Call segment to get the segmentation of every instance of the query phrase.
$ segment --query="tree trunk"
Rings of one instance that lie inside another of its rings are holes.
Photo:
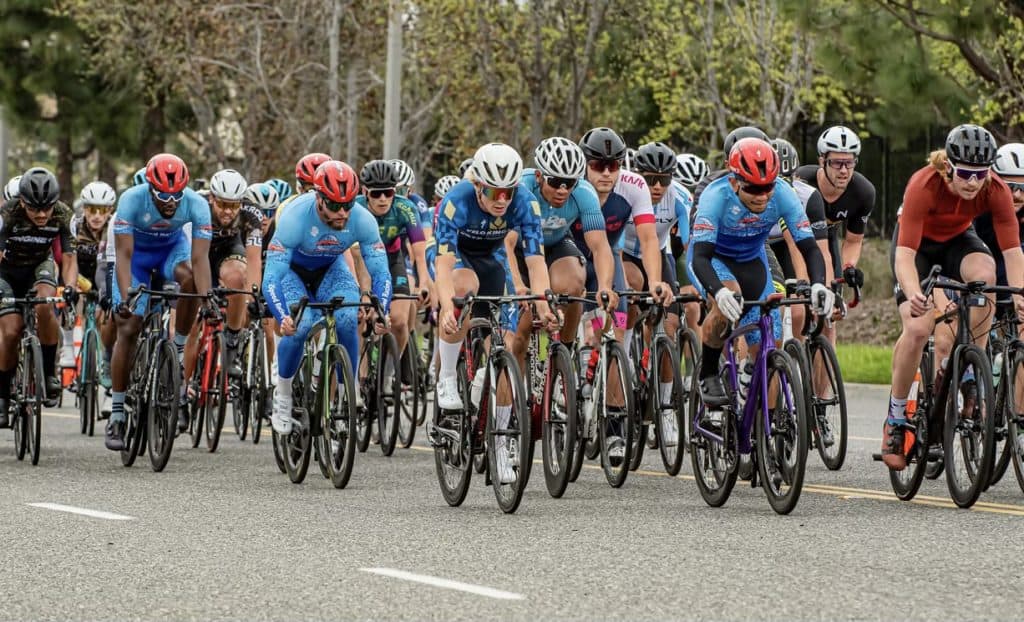
[[[109,184],[114,188],[117,188],[116,170],[113,159],[106,156],[104,151],[97,149],[97,179],[101,180]]]
[[[140,158],[143,163],[148,161],[152,156],[164,151],[167,131],[165,120],[166,93],[161,91],[147,109],[144,114],[142,133],[142,138],[140,142]]]
[[[60,196],[61,200],[70,205],[74,195],[72,185],[74,157],[72,151],[72,137],[70,128],[61,124],[60,129],[60,133],[57,139],[57,169],[56,174],[61,189]]]

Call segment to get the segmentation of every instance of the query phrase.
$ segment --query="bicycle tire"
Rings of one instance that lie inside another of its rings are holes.
[[[435,385],[435,397],[432,410],[432,441],[436,475],[445,501],[450,507],[456,507],[462,504],[466,496],[472,475],[475,456],[472,450],[472,441],[473,431],[469,410],[442,412],[437,404]],[[457,366],[458,385],[463,404],[469,404],[469,385],[466,375],[466,363],[464,357],[460,357]]]
[[[355,438],[354,434],[356,419],[354,376],[351,362],[347,353],[343,346],[335,345],[330,348],[327,372],[327,390],[321,389],[318,393],[315,416],[322,416],[320,454],[328,472],[328,478],[337,490],[346,487],[352,474],[355,451]],[[327,404],[321,403],[327,393]]]
[[[602,467],[609,485],[615,488],[621,487],[626,480],[631,464],[631,451],[634,441],[635,421],[637,414],[633,401],[632,378],[626,353],[621,344],[615,341],[604,344],[606,360],[605,371],[606,378],[602,379],[600,395],[595,391],[595,398],[599,401],[594,410],[599,413],[598,426],[599,447]],[[624,455],[618,465],[613,464],[609,452],[609,441],[616,435],[608,433],[610,424],[622,432],[621,440],[624,444]],[[616,382],[622,394],[623,405],[619,407],[608,407],[608,397],[613,367],[617,369],[619,378]],[[609,408],[615,408],[614,412]]]
[[[96,359],[99,351],[99,341],[97,333],[89,329],[84,335],[80,353],[80,367],[77,384],[78,404],[81,428],[80,432],[88,436],[94,436],[95,424],[98,408],[98,367]]]
[[[213,336],[210,355],[215,362],[210,367],[206,387],[206,402],[207,406],[204,433],[208,452],[215,453],[218,447],[226,416],[228,397],[228,385],[227,370],[229,365],[228,356],[223,333],[218,330]]]
[[[546,486],[550,496],[558,499],[563,495],[568,484],[573,465],[577,431],[575,411],[576,377],[568,349],[563,344],[558,344],[550,350],[547,362],[549,369],[542,399],[542,455]]]
[[[954,503],[963,508],[971,507],[975,503],[987,484],[994,462],[994,398],[990,364],[987,356],[977,345],[969,344],[954,350],[950,370],[972,368],[977,389],[975,406],[967,419],[961,417],[958,401],[962,379],[954,375],[950,380],[949,394],[945,407],[944,452],[947,486]],[[961,481],[957,456],[965,457],[963,472],[968,482]]]
[[[418,336],[412,332],[406,347],[402,354],[402,365],[403,375],[408,371],[408,390],[403,390],[402,395],[397,438],[398,446],[402,448],[410,448],[415,438],[419,410],[421,400],[422,386],[420,382],[419,357],[417,340]],[[407,385],[402,382],[403,387]]]
[[[267,363],[267,352],[265,340],[261,332],[256,332],[255,344],[256,352],[252,357],[250,376],[252,380],[252,386],[248,387],[249,403],[248,401],[251,438],[253,444],[258,444],[261,439],[263,422],[267,404],[271,403],[273,387],[269,387],[269,367]]]
[[[372,439],[372,430],[375,418],[372,414],[372,406],[375,406],[376,396],[368,395],[366,391],[367,384],[372,376],[375,386],[377,382],[376,362],[372,362],[372,352],[379,346],[367,339],[366,346],[360,354],[360,360],[367,360],[367,376],[360,384],[358,390],[363,391],[363,408],[359,411],[356,431],[357,449],[360,454],[366,452]],[[377,355],[379,359],[379,349]]]
[[[424,425],[429,407],[428,398],[432,390],[431,371],[435,354],[435,339],[433,327],[423,336],[424,347],[420,349],[418,345],[416,351],[420,352],[417,365],[419,371],[418,380],[421,397],[416,422],[417,427]]]
[[[1013,405],[1008,403],[1007,383],[1003,383],[994,387],[996,398],[995,440],[997,451],[993,467],[986,490],[997,484],[1007,472],[1012,458],[1012,448],[1010,442],[1009,420],[1013,415]],[[1016,357],[1017,347],[1012,350],[1004,346],[1004,356],[1003,367],[1006,367],[1010,356]]]
[[[928,460],[929,448],[931,443],[927,417],[932,406],[934,397],[929,390],[929,382],[922,380],[918,385],[916,400],[916,411],[908,419],[916,426],[915,440],[907,459],[907,467],[901,471],[889,470],[890,484],[899,500],[908,501],[916,496],[931,464]],[[926,351],[923,355],[919,368],[922,379],[934,378],[931,356]]]
[[[1008,443],[1011,449],[1011,460],[1018,485],[1022,492],[1024,492],[1024,405],[1008,400],[1007,419]],[[1014,350],[1013,361],[1004,361],[1004,366],[1012,370],[1012,374],[1007,374],[1007,369],[1003,370],[1001,382],[1007,383],[1006,392],[1008,396],[1016,396],[1018,383],[1024,382],[1024,353],[1020,350]]]
[[[809,428],[807,420],[806,399],[802,394],[803,387],[796,365],[783,350],[774,350],[768,354],[766,369],[768,379],[767,386],[770,395],[773,383],[777,386],[774,404],[769,407],[770,425],[758,407],[755,416],[755,429],[757,464],[761,479],[761,485],[772,508],[777,514],[786,515],[794,510],[801,495],[807,460]],[[759,394],[758,400],[770,397]]]
[[[801,382],[801,387],[807,403],[807,413],[813,413],[811,401],[812,397],[812,386],[810,350],[811,345],[793,337],[785,341],[783,345],[783,349],[794,363]],[[808,417],[810,437],[816,445],[820,445],[820,432],[816,425],[816,421]]]
[[[187,400],[189,407],[189,431],[191,438],[191,445],[193,449],[198,447],[204,436],[205,420],[208,415],[208,397],[203,390],[203,373],[209,353],[207,349],[201,348],[196,358],[196,365],[186,392],[190,389],[196,393]]]
[[[271,444],[275,461],[275,463],[282,474],[287,474],[287,468],[285,463],[283,449],[282,450],[283,441],[282,437],[277,432],[271,428],[272,440]]]
[[[683,403],[687,409],[690,405],[690,394],[696,390],[698,384],[697,377],[697,369],[696,365],[701,351],[701,341],[696,332],[683,325],[677,332],[677,339],[680,369],[680,377],[682,382],[683,396]],[[684,450],[688,450],[689,446],[691,422],[688,414],[682,418],[685,425],[683,433]]]
[[[247,329],[241,335],[240,343],[241,347],[236,354],[236,364],[244,365],[242,377],[237,379],[229,379],[229,396],[228,401],[232,411],[232,421],[236,434],[243,443],[249,435],[250,421],[250,404],[253,398],[252,390],[246,381],[249,366],[250,352],[253,345],[255,333],[251,329]],[[263,339],[259,335],[256,339]]]
[[[41,349],[37,338],[33,335],[26,338],[28,342],[23,352],[25,359],[24,369],[25,373],[22,378],[20,414],[21,422],[21,446],[18,451],[20,460],[27,456],[32,465],[38,465],[40,453],[41,429],[41,409],[45,398],[44,379]]]
[[[381,346],[377,369],[377,388],[376,392],[377,408],[377,425],[381,451],[384,456],[390,457],[395,450],[401,412],[401,364],[396,339],[389,333],[382,336]]]
[[[176,350],[170,342],[164,340],[158,345],[153,362],[149,386],[150,392],[147,402],[147,444],[153,472],[161,472],[165,468],[170,456],[175,438],[179,404],[180,382],[178,362]]]
[[[141,390],[149,364],[150,342],[144,338],[137,348],[131,365],[128,385],[126,390],[124,406],[125,420],[125,427],[123,435],[124,447],[120,453],[123,467],[131,467],[143,450],[145,442],[145,428],[148,419],[147,408],[147,402],[148,396]]]
[[[291,432],[280,439],[282,455],[288,477],[293,484],[300,484],[305,478],[308,470],[313,447],[311,424],[312,416],[309,406],[311,402],[313,388],[308,381],[312,379],[311,368],[312,362],[309,355],[304,355],[292,382],[293,404],[292,416],[294,420]]]
[[[460,387],[465,385],[464,404],[470,404],[470,410],[476,418],[475,422],[478,428],[471,428],[474,434],[479,438],[483,438],[482,444],[473,455],[473,467],[477,474],[484,474],[487,470],[487,461],[486,448],[488,443],[486,434],[479,434],[480,430],[486,426],[486,417],[481,418],[481,410],[478,405],[471,405],[471,382],[468,374],[469,370],[464,356],[460,356],[459,366],[457,370],[459,374]],[[471,347],[473,355],[472,362],[477,368],[474,373],[487,373],[480,366],[485,356],[484,340],[480,338],[473,338]]]
[[[681,377],[678,351],[666,335],[659,335],[652,347],[652,358],[653,362],[649,394],[654,405],[654,424],[659,452],[664,467],[668,475],[675,476],[680,472],[685,453],[685,407],[683,385]],[[671,385],[668,403],[663,403],[661,391],[661,369],[667,365],[671,375],[670,381]],[[653,354],[657,352],[657,359]]]
[[[808,410],[807,417],[815,433],[817,450],[827,470],[836,471],[841,469],[845,461],[848,445],[848,409],[842,373],[834,347],[826,336],[820,334],[808,344],[811,375],[805,387],[811,391],[806,402],[812,406],[812,410]],[[818,397],[817,384],[814,372],[817,366],[816,361],[820,356],[831,397],[827,401],[834,401],[839,410],[830,414],[825,399]],[[827,447],[823,439],[822,426],[827,426],[833,438],[833,444]]]
[[[528,444],[532,444],[531,418],[526,405],[526,393],[521,371],[514,356],[508,350],[500,350],[490,353],[489,368],[489,384],[494,384],[494,390],[488,391],[485,386],[486,395],[480,399],[490,399],[486,428],[488,466],[491,482],[499,506],[504,513],[514,513],[521,503],[523,493],[529,478],[529,471],[532,466]],[[502,428],[498,428],[497,399],[503,387],[507,387],[511,401],[508,423]],[[504,483],[499,476],[498,461],[498,451],[506,448],[513,473],[513,481]]]
[[[732,409],[726,409],[722,417],[724,426],[721,435],[722,441],[712,438],[703,433],[699,423],[704,414],[706,408],[694,375],[695,384],[691,387],[689,407],[690,419],[690,436],[689,447],[694,478],[699,493],[706,504],[712,507],[720,507],[727,502],[736,483],[738,471],[738,461],[736,417]],[[730,375],[725,373],[727,392],[736,395],[736,388],[731,386]],[[700,369],[700,353],[698,353],[694,369]]]
[[[642,462],[649,434],[648,420],[653,421],[652,399],[649,390],[649,383],[642,382],[641,375],[643,345],[643,327],[641,326],[633,333],[633,340],[630,346],[633,351],[632,364],[637,366],[638,373],[632,385],[636,410],[636,415],[633,419],[633,429],[632,438],[628,453],[630,457],[629,470],[636,471]],[[653,360],[654,352],[652,342],[649,356]]]

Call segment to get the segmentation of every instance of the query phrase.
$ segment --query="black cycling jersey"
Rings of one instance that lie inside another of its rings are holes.
[[[847,231],[854,234],[864,234],[867,222],[875,204],[876,190],[872,183],[860,173],[855,171],[851,180],[845,191],[834,203],[824,200],[825,216],[831,232],[839,224],[845,222]],[[819,190],[817,176],[820,166],[815,164],[809,164],[799,167],[796,171],[794,176],[803,180],[810,185]]]
[[[76,250],[76,243],[70,228],[73,213],[72,209],[62,202],[58,202],[51,213],[50,217],[43,226],[38,226],[30,220],[20,200],[16,198],[5,203],[0,209],[0,251],[3,265],[11,267],[34,267],[51,258],[54,240],[59,238],[62,252],[66,254],[74,254]]]
[[[225,226],[218,223],[211,204],[211,210],[213,233],[210,248],[211,257],[222,251],[239,245],[243,247],[256,246],[263,246],[262,226],[263,214],[259,209],[248,205],[243,205],[233,221]]]
[[[99,232],[95,231],[87,224],[84,217],[76,217],[72,222],[71,228],[76,240],[78,268],[81,275],[95,283],[98,257],[105,252],[106,240],[110,220],[109,218]]]

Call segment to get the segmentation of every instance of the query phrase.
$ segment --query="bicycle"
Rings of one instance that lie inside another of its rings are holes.
[[[27,454],[32,465],[38,464],[40,454],[41,432],[41,409],[46,399],[41,347],[36,331],[36,305],[64,303],[64,297],[37,297],[34,289],[28,291],[24,297],[0,297],[0,304],[14,306],[19,309],[24,325],[23,332],[18,348],[18,362],[13,380],[10,404],[10,418],[14,436],[16,457],[21,462]]]
[[[357,448],[360,453],[365,452],[370,444],[374,425],[376,424],[382,454],[390,457],[395,449],[399,428],[401,388],[400,362],[396,338],[391,333],[377,334],[372,324],[367,322],[364,330],[360,356],[361,366],[366,365],[366,377],[358,383],[363,399],[363,407],[358,409]],[[385,314],[376,297],[371,297],[370,305],[377,313],[377,324],[383,324]]]
[[[785,351],[775,347],[774,326],[771,311],[784,306],[810,304],[806,298],[785,298],[783,294],[775,293],[760,301],[743,301],[744,311],[757,307],[760,314],[758,323],[733,329],[726,339],[723,351],[725,360],[721,372],[731,402],[719,410],[720,420],[716,422],[713,410],[705,406],[699,390],[693,391],[690,404],[692,432],[690,437],[691,461],[698,489],[705,502],[712,507],[721,507],[730,496],[738,475],[741,455],[750,455],[754,465],[750,486],[763,488],[771,508],[778,514],[789,514],[795,507],[801,494],[808,448],[806,403],[796,365]],[[754,362],[748,393],[744,403],[740,403],[739,365],[735,355],[735,340],[758,331],[762,341]]]
[[[531,422],[526,407],[522,374],[515,356],[505,346],[502,324],[503,306],[536,300],[535,296],[469,296],[452,299],[458,312],[475,303],[486,305],[489,311],[486,317],[471,318],[457,372],[460,393],[463,397],[463,409],[451,411],[439,409],[435,395],[433,421],[428,434],[434,450],[436,472],[443,497],[450,506],[461,505],[468,490],[474,453],[486,451],[488,478],[500,507],[504,513],[514,513],[520,505],[531,467],[528,444],[532,443]],[[475,373],[484,373],[480,404],[474,404],[470,394],[471,370]],[[511,481],[502,482],[498,468],[498,453],[505,449],[512,472]],[[509,408],[508,421],[499,423],[496,411],[500,401],[509,401],[501,408]],[[485,341],[480,331],[489,331],[489,347],[481,348],[481,358],[473,358],[474,349]],[[460,318],[460,326],[467,316],[464,312]]]
[[[1012,306],[997,306],[997,317],[990,332],[987,351],[992,361],[994,390],[996,394],[994,431],[996,447],[1001,447],[995,460],[987,488],[993,486],[1000,481],[1008,469],[1010,462],[1014,461],[1015,443],[1013,439],[1017,438],[1014,428],[1020,413],[1018,403],[1022,401],[1018,397],[1019,388],[1024,380],[1024,375],[1019,375],[1021,370],[1019,359],[1024,347],[1019,338],[1019,327],[1020,321]],[[1013,370],[1009,376],[1003,376],[1003,367]],[[1018,477],[1018,482],[1024,491],[1024,485]]]
[[[99,368],[104,352],[96,320],[96,314],[99,298],[98,292],[91,290],[84,293],[83,310],[84,320],[82,344],[77,357],[77,373],[74,385],[74,391],[80,418],[80,432],[89,436],[94,436],[95,422],[99,417],[101,385],[99,379]]]
[[[969,312],[971,308],[984,307],[990,303],[985,293],[1018,290],[990,286],[981,281],[964,284],[946,280],[938,281],[942,266],[934,266],[921,284],[923,294],[930,297],[935,286],[959,294],[949,310],[936,313],[936,324],[952,322],[955,316],[958,328],[948,361],[939,367],[938,378],[935,373],[934,337],[930,336],[922,354],[915,412],[907,412],[904,428],[904,452],[908,465],[901,471],[890,470],[890,484],[899,499],[911,500],[919,489],[929,463],[941,455],[944,463],[948,488],[952,499],[959,507],[972,507],[988,483],[994,460],[995,429],[994,394],[991,367],[987,354],[972,340]],[[973,380],[977,392],[972,407],[962,393],[963,386]],[[873,454],[876,460],[881,460],[881,454]]]
[[[420,346],[420,336],[416,330],[411,330],[408,345],[402,354],[401,365],[403,376],[403,384],[409,384],[408,390],[403,392],[401,403],[401,415],[399,419],[398,442],[402,448],[409,448],[414,440],[417,427],[424,423],[428,406],[428,396],[433,388],[433,384],[430,371],[433,358],[434,338],[433,314],[431,309],[423,309],[423,320],[428,329],[423,338],[424,345]]]
[[[239,339],[239,358],[242,364],[242,375],[229,389],[232,395],[237,397],[233,400],[233,421],[240,440],[245,441],[250,426],[253,444],[259,444],[264,420],[268,418],[272,402],[273,390],[271,379],[271,364],[267,355],[266,337],[262,323],[264,319],[271,316],[258,289],[254,286],[249,295],[253,298],[248,307],[250,322]]]

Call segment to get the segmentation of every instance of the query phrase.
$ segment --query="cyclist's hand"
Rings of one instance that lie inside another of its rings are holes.
[[[664,306],[668,306],[671,302],[673,294],[671,287],[667,284],[659,281],[651,283],[649,292],[656,302]]]
[[[426,308],[434,308],[437,301],[436,287],[432,281],[427,281],[421,289],[419,294],[420,298],[418,302],[421,309]]]
[[[731,322],[735,322],[739,321],[743,313],[743,308],[742,297],[728,288],[723,287],[716,292],[715,297],[715,301],[717,306],[725,317]]]
[[[458,321],[455,315],[454,306],[449,302],[446,304],[442,303],[441,308],[439,325],[445,335],[448,336],[455,335],[458,331]]]
[[[79,296],[78,292],[75,288],[71,287],[65,287],[63,290],[63,295],[66,302],[69,306],[73,306],[77,303]]]
[[[862,271],[854,265],[848,265],[844,268],[843,275],[844,282],[852,287],[862,288],[864,283],[864,276]]]
[[[601,295],[605,293],[608,297],[608,303],[607,308],[614,309],[618,307],[619,301],[619,296],[614,290],[601,288],[598,293],[598,299],[601,300]]]
[[[524,296],[529,294],[529,288],[522,280],[518,280],[513,282],[513,286],[515,291],[515,296]]]
[[[931,299],[919,292],[908,298],[911,305],[911,313],[912,317],[920,317],[926,314],[933,306]]]
[[[1017,312],[1018,318],[1022,321],[1024,321],[1024,297],[1016,295],[1014,295],[1013,298]]]
[[[536,306],[539,318],[543,323],[548,334],[558,332],[561,328],[561,314],[554,312],[548,304],[544,302],[540,302]]]
[[[816,283],[811,286],[811,308],[814,313],[821,317],[825,317],[830,316],[834,307],[835,299],[835,294],[831,290],[820,283]]]
[[[112,299],[108,296],[102,296],[99,301],[99,308],[104,312],[110,312],[113,307]]]
[[[386,333],[390,330],[390,316],[385,316],[382,320],[374,321],[374,333],[378,335],[382,335]]]
[[[115,311],[119,317],[126,320],[132,318],[132,310],[127,302],[121,302],[116,306]]]
[[[280,323],[280,331],[283,336],[292,336],[296,333],[297,327],[292,317],[290,316],[285,316]]]

